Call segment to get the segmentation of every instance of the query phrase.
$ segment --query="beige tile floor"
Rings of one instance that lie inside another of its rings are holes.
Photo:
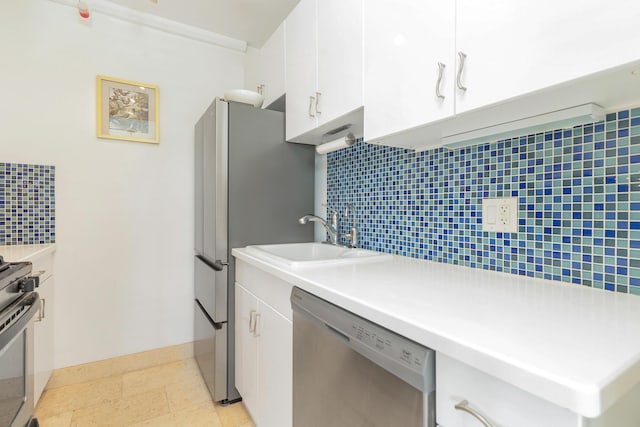
[[[165,426],[248,427],[255,427],[242,403],[221,406],[212,402],[194,359],[185,359],[155,366],[107,376],[73,384],[56,383],[54,375],[36,408],[36,414],[42,427],[129,426],[141,427],[146,426],[161,427]]]

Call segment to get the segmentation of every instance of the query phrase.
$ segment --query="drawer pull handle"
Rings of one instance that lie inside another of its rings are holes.
[[[454,406],[456,410],[460,410],[469,413],[484,425],[484,427],[492,427],[492,426],[487,419],[475,410],[470,407],[467,400],[464,400]]]
[[[260,331],[259,333],[260,324],[259,326],[260,314],[258,313],[256,313],[255,318],[254,330],[253,331],[253,336],[257,338],[258,337],[260,337]]]
[[[315,107],[316,114],[320,114],[322,113],[319,108],[319,105],[321,93],[320,92],[316,92]]]
[[[35,320],[36,324],[38,322],[42,322],[45,318],[46,303],[46,299],[45,298],[41,298],[40,300],[41,304],[39,311],[38,317]]]
[[[315,114],[312,109],[313,107],[314,102],[316,97],[310,96],[309,103],[309,108],[308,115],[311,117],[315,117]]]
[[[465,91],[468,89],[464,86],[461,80],[462,80],[462,75],[465,63],[465,60],[467,56],[466,54],[460,51],[459,53],[458,51],[459,59],[459,66],[457,76],[457,85],[460,90]]]
[[[440,86],[443,78],[443,75],[445,67],[446,67],[444,63],[440,62],[438,62],[438,69],[439,69],[437,82],[436,83],[436,92],[437,98],[441,99],[445,99],[445,96],[441,94],[440,90]]]
[[[249,326],[249,332],[252,334],[254,334],[256,326],[256,318],[257,312],[256,310],[252,310],[250,311]]]

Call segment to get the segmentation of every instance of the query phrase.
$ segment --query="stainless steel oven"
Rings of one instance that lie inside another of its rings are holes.
[[[33,320],[40,307],[40,299],[38,293],[33,290],[39,284],[37,278],[27,277],[31,270],[31,263],[3,263],[0,256],[0,427],[34,427],[38,425],[37,419],[33,418],[34,412],[33,342]]]

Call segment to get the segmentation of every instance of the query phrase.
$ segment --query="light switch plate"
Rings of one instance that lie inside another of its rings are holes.
[[[482,199],[482,230],[485,231],[497,232],[514,233],[518,232],[518,201],[517,197],[508,197],[504,198],[488,198]]]

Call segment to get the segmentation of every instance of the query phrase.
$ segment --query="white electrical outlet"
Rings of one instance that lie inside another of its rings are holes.
[[[486,198],[482,200],[482,227],[483,231],[514,233],[518,232],[518,202],[517,197],[507,197],[505,198]]]

